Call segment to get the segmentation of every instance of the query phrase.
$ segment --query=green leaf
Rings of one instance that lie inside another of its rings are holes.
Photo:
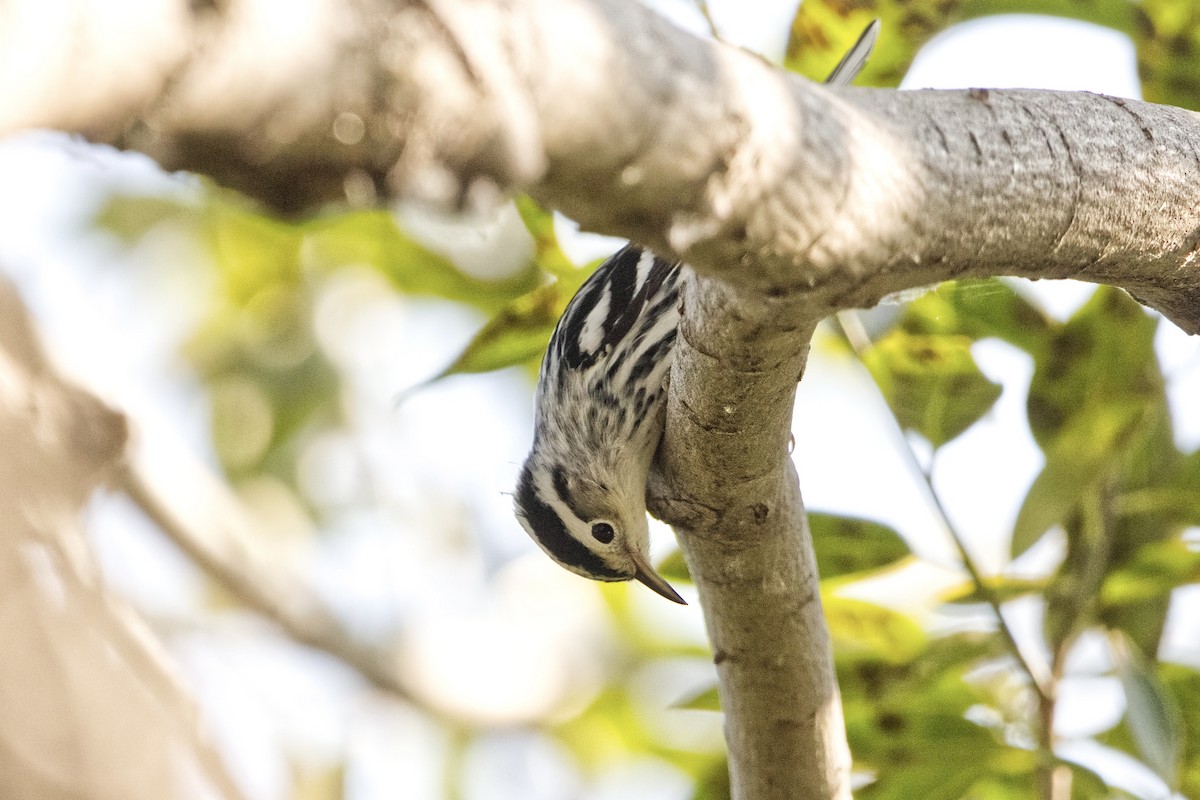
[[[1048,347],[1036,360],[1028,398],[1028,413],[1031,431],[1040,446],[1045,449],[1052,444],[1055,437],[1075,419],[1091,417],[1098,410],[1114,405],[1124,406],[1143,405],[1161,398],[1163,381],[1153,349],[1157,320],[1149,315],[1122,290],[1101,286],[1077,313],[1054,333]]]
[[[1144,99],[1151,102],[1194,109],[1200,108],[1200,20],[1191,4],[1170,0],[1145,0],[1131,7],[1135,23],[1132,31],[1138,59],[1138,71],[1141,79]]]
[[[534,200],[526,195],[518,195],[515,199],[516,208],[534,243],[536,263],[545,271],[559,278],[569,277],[579,272],[579,268],[563,252],[556,236],[553,213],[540,207]]]
[[[1069,645],[1082,631],[1093,624],[1097,599],[1109,562],[1113,532],[1113,515],[1110,492],[1102,485],[1091,491],[1064,525],[1067,541],[1066,557],[1055,578],[1046,588],[1043,629],[1047,647],[1055,661],[1065,656]]]
[[[101,206],[92,221],[93,225],[102,228],[118,237],[124,245],[131,246],[154,228],[167,221],[186,221],[195,217],[196,210],[194,206],[169,197],[117,194],[111,197]]]
[[[731,800],[732,792],[729,771],[727,762],[723,759],[718,763],[708,769],[698,782],[696,790],[691,800]]]
[[[899,324],[906,331],[916,334],[961,334],[973,339],[998,338],[1034,355],[1042,353],[1056,325],[1042,310],[1016,292],[1008,282],[996,278],[980,281],[952,281],[941,284],[933,291],[927,292],[909,304]]]
[[[1045,348],[1035,356],[1035,370],[1027,403],[1030,428],[1047,460],[1026,497],[1014,528],[1012,551],[1015,556],[1026,551],[1053,525],[1061,524],[1103,485],[1119,492],[1131,481],[1144,488],[1177,461],[1167,426],[1163,380],[1152,346],[1157,323],[1123,292],[1102,286],[1069,321],[1053,332]]]
[[[1125,719],[1143,761],[1172,789],[1178,786],[1179,768],[1183,747],[1180,714],[1173,698],[1145,658],[1124,636],[1115,633],[1110,636],[1110,646],[1126,697],[1127,707]]]
[[[718,687],[715,683],[686,696],[670,706],[675,709],[688,710],[721,711]]]
[[[1152,507],[1155,512],[1163,515],[1182,525],[1200,526],[1200,450],[1196,450],[1182,459],[1164,490]]]
[[[1183,748],[1178,789],[1181,796],[1191,798],[1200,797],[1200,714],[1193,712],[1200,707],[1200,673],[1194,667],[1178,664],[1160,663],[1156,666],[1158,676],[1175,702],[1176,708],[1189,710],[1180,716],[1181,730],[1180,742]]]
[[[516,300],[483,326],[451,364],[433,377],[406,391],[398,401],[429,385],[452,375],[487,372],[511,366],[527,364],[544,353],[561,310],[561,301],[557,284],[542,287]]]
[[[803,13],[798,13],[793,22],[784,62],[785,67],[815,81],[823,81],[877,15],[871,8],[851,7],[844,4],[834,8],[832,3],[813,3],[807,0],[801,6]],[[878,41],[863,73],[875,75],[879,68],[872,68],[872,63],[878,58],[885,61],[889,59],[891,47]],[[880,37],[888,30],[885,23]],[[873,81],[863,81],[867,85]],[[814,8],[805,8],[811,4]]]
[[[957,23],[994,14],[1024,13],[1057,15],[1109,26],[1143,41],[1152,38],[1150,27],[1140,19],[1168,16],[1171,0],[1159,0],[1136,5],[1120,0],[1093,0],[1089,2],[1074,0],[863,0],[851,3],[840,0],[804,0],[794,19],[787,47],[785,63],[787,67],[813,79],[822,79],[867,23],[875,17],[882,20],[880,39],[861,79],[864,85],[897,86],[922,46],[938,33]],[[1182,58],[1179,69],[1171,74],[1182,81],[1187,66],[1197,69],[1191,58]],[[1191,55],[1182,45],[1191,40],[1175,41],[1177,51]]]
[[[826,619],[839,658],[876,660],[899,663],[910,660],[924,649],[927,639],[924,629],[910,617],[898,611],[859,599],[846,597],[836,593],[822,592],[822,601]]]
[[[518,365],[536,366],[548,344],[559,318],[580,286],[600,263],[596,262],[584,268],[574,269],[551,284],[542,286],[510,302],[478,332],[454,361],[438,374],[403,393],[400,401],[412,393],[451,375],[486,372]]]
[[[963,679],[985,657],[993,654],[990,638],[977,635],[959,635],[929,641],[914,658],[906,662],[848,659],[835,647],[847,731],[857,771],[874,772],[875,780],[854,794],[864,800],[905,800],[935,798],[950,800],[977,796],[972,792],[976,783],[1000,772],[1022,771],[1028,781],[1036,762],[1034,755],[1001,746],[991,731],[966,719],[968,710],[990,702],[986,693]]]
[[[1143,407],[1113,405],[1094,409],[1091,417],[1075,417],[1067,429],[1063,430],[1046,452],[1046,463],[1034,481],[1023,502],[1014,526],[1011,547],[1012,556],[1016,558],[1030,548],[1052,527],[1065,522],[1069,515],[1092,496],[1098,487],[1110,480],[1112,469],[1121,458],[1123,446],[1136,431],[1144,418]]]
[[[872,374],[901,426],[920,433],[936,448],[958,436],[986,413],[1000,396],[1001,386],[987,379],[979,369],[970,352],[971,340],[964,336],[916,335],[893,329],[864,354],[864,363]]]
[[[298,227],[255,213],[236,201],[230,202],[222,195],[207,202],[201,211],[199,227],[201,238],[208,245],[221,278],[223,292],[227,300],[238,308],[254,310],[262,298],[293,290],[304,282],[299,256],[304,235]],[[273,299],[264,305],[268,307],[276,305]]]
[[[1166,596],[1176,587],[1192,583],[1200,583],[1200,553],[1178,535],[1168,540],[1148,543],[1138,548],[1134,555],[1109,574],[1104,585],[1101,599],[1106,605],[1117,606]]]
[[[874,521],[819,512],[809,512],[808,519],[820,577],[823,580],[876,570],[893,565],[912,554],[904,539],[891,527]],[[691,577],[681,549],[676,548],[657,565],[658,572],[671,582],[681,581],[690,582]]]
[[[385,211],[375,210],[349,213],[313,221],[304,226],[304,253],[307,264],[323,271],[330,271],[349,265],[363,265],[376,269],[400,291],[408,294],[427,295],[466,303],[486,311],[498,311],[517,298],[536,288],[542,277],[533,263],[511,276],[496,280],[484,280],[466,275],[447,259],[424,247],[402,231],[391,214]]]
[[[824,579],[882,568],[910,555],[911,551],[904,539],[891,527],[874,521],[819,512],[809,512],[808,519],[820,577]]]
[[[690,572],[681,548],[676,548],[658,563],[655,570],[670,583],[682,582],[691,582]]]
[[[1047,578],[1023,578],[997,575],[984,578],[986,594],[973,581],[964,581],[957,587],[942,594],[944,601],[959,604],[973,604],[988,603],[993,599],[1002,604],[1019,598],[1041,593],[1047,588]]]

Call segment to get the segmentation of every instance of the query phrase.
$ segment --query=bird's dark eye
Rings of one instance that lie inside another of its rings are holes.
[[[604,544],[611,543],[615,536],[615,531],[612,525],[606,522],[599,522],[592,525],[591,530],[592,536],[598,541]]]

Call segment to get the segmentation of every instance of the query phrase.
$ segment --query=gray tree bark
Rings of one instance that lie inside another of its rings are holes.
[[[1200,118],[1188,111],[1090,94],[986,90],[905,92],[827,88],[788,75],[749,53],[687,35],[629,0],[306,0],[291,5],[284,20],[266,0],[233,0],[220,4],[162,0],[116,20],[107,4],[81,0],[70,6],[71,20],[39,16],[40,0],[7,0],[0,36],[0,131],[52,126],[148,154],[166,167],[206,174],[286,213],[303,213],[327,203],[413,197],[451,207],[489,203],[518,188],[577,219],[586,229],[622,235],[688,261],[698,276],[686,295],[682,342],[672,374],[668,426],[650,499],[654,511],[675,525],[700,591],[721,680],[736,798],[848,797],[848,761],[803,510],[786,448],[793,393],[815,322],[835,310],[871,305],[885,294],[951,278],[999,275],[1079,279],[1122,286],[1190,333],[1200,333]]]

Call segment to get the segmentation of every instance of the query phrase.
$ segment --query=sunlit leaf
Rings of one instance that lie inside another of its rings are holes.
[[[1106,605],[1114,606],[1164,597],[1174,588],[1191,583],[1200,583],[1200,549],[1185,542],[1180,535],[1164,541],[1149,543],[1138,548],[1134,556],[1109,573],[1104,583],[1101,600]]]
[[[690,572],[681,548],[676,548],[659,562],[656,566],[656,571],[671,583],[682,582],[691,582]]]
[[[1181,739],[1182,733],[1179,710],[1170,694],[1143,655],[1136,651],[1126,638],[1115,634],[1110,637],[1110,646],[1126,697],[1127,706],[1125,718],[1142,759],[1170,788],[1178,786],[1179,763],[1184,747]]]
[[[228,302],[239,308],[245,308],[264,292],[276,291],[283,287],[296,285],[303,279],[299,254],[304,235],[298,227],[255,213],[239,204],[216,198],[205,204],[201,212],[200,237],[209,247],[222,280],[221,288]]]
[[[1001,603],[1022,597],[1040,593],[1046,588],[1047,578],[1025,578],[998,575],[985,578],[984,583],[985,593],[976,585],[966,580],[956,588],[941,595],[946,601],[961,604],[984,603],[994,599]]]
[[[466,303],[487,311],[498,311],[515,299],[533,290],[541,279],[533,263],[511,276],[496,280],[485,280],[467,275],[448,260],[418,243],[402,231],[391,214],[384,211],[362,211],[316,220],[305,225],[304,252],[306,263],[320,270],[328,271],[350,265],[363,265],[379,270],[398,290],[408,294],[427,295]]]
[[[1132,32],[1138,59],[1138,71],[1146,101],[1195,109],[1200,107],[1200,18],[1190,3],[1173,0],[1145,0],[1130,7],[1134,21]]]
[[[622,685],[612,685],[604,689],[584,711],[565,720],[554,728],[555,736],[582,764],[593,767],[609,763],[629,753],[643,752],[651,747],[650,737],[642,718]]]
[[[1169,0],[1148,3],[1145,15],[1135,10],[1142,8],[1119,0],[1094,0],[1087,2],[1072,0],[867,0],[850,3],[839,0],[805,0],[794,19],[787,47],[786,66],[810,78],[821,79],[871,19],[881,18],[882,30],[875,52],[864,72],[864,85],[896,86],[904,76],[920,48],[936,34],[959,22],[996,14],[1031,13],[1063,16],[1108,26],[1133,35],[1139,41],[1151,39],[1152,28],[1141,19],[1166,15]],[[1190,59],[1182,58],[1184,65],[1196,66]]]
[[[516,300],[485,324],[453,362],[435,376],[405,392],[405,396],[432,383],[453,375],[485,372],[528,363],[543,354],[558,318],[561,304],[557,285],[549,285],[538,289]]]
[[[969,338],[960,336],[914,335],[901,330],[892,330],[864,354],[864,362],[872,374],[901,426],[919,433],[937,448],[962,433],[989,410],[1001,394],[1002,388],[982,374],[971,355]]]
[[[787,68],[815,81],[823,81],[855,42],[866,27],[879,15],[870,3],[853,6],[846,4],[814,3],[812,8],[804,8],[810,4],[806,1],[793,21],[784,63]],[[887,20],[863,74],[871,77],[880,74],[876,61],[887,62],[894,61],[895,37],[887,35]],[[864,84],[873,84],[878,78],[866,78]]]
[[[139,195],[115,195],[103,204],[93,219],[93,224],[115,235],[127,246],[131,246],[153,229],[165,222],[177,220],[184,221],[194,217],[196,211],[193,205],[171,197]]]
[[[672,708],[691,710],[721,711],[720,699],[717,685],[713,684],[683,698],[672,704]]]
[[[725,757],[721,750],[685,752],[667,745],[657,728],[646,713],[638,691],[634,690],[624,680],[615,680],[607,685],[584,710],[554,724],[552,729],[556,737],[586,769],[608,767],[623,760],[640,759],[652,754],[669,757],[676,767],[698,777],[709,775]],[[666,712],[693,721],[697,715],[672,709]]]
[[[558,242],[555,230],[553,213],[541,207],[527,195],[518,195],[515,199],[515,205],[525,226],[534,242],[536,261],[540,268],[557,277],[561,278],[573,275],[580,269],[566,256]]]
[[[1091,417],[1095,410],[1115,404],[1126,408],[1154,401],[1161,396],[1163,380],[1154,353],[1153,345],[1157,322],[1123,291],[1109,287],[1100,287],[1077,313],[1054,334],[1048,348],[1037,360],[1028,398],[1028,412],[1031,431],[1044,450],[1072,420]]]
[[[597,266],[599,262],[574,271],[551,284],[542,286],[510,302],[483,326],[454,361],[439,373],[410,390],[405,395],[451,375],[486,372],[512,366],[537,364],[544,352],[559,318],[579,287]]]
[[[922,627],[910,617],[898,611],[865,601],[836,594],[822,592],[822,603],[836,652],[843,658],[862,658],[895,662],[911,660],[926,644],[926,635]]]

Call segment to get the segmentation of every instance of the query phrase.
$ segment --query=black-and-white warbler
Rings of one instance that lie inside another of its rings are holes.
[[[532,448],[520,474],[514,497],[515,515],[536,543],[563,567],[585,577],[605,581],[637,580],[671,601],[686,602],[650,565],[645,493],[648,473],[663,430],[666,389],[680,315],[681,264],[668,262],[635,245],[627,245],[606,261],[588,278],[568,305],[553,334],[540,371],[535,400],[535,433]],[[871,24],[826,80],[829,84],[848,85],[862,68],[878,33],[878,21]]]

